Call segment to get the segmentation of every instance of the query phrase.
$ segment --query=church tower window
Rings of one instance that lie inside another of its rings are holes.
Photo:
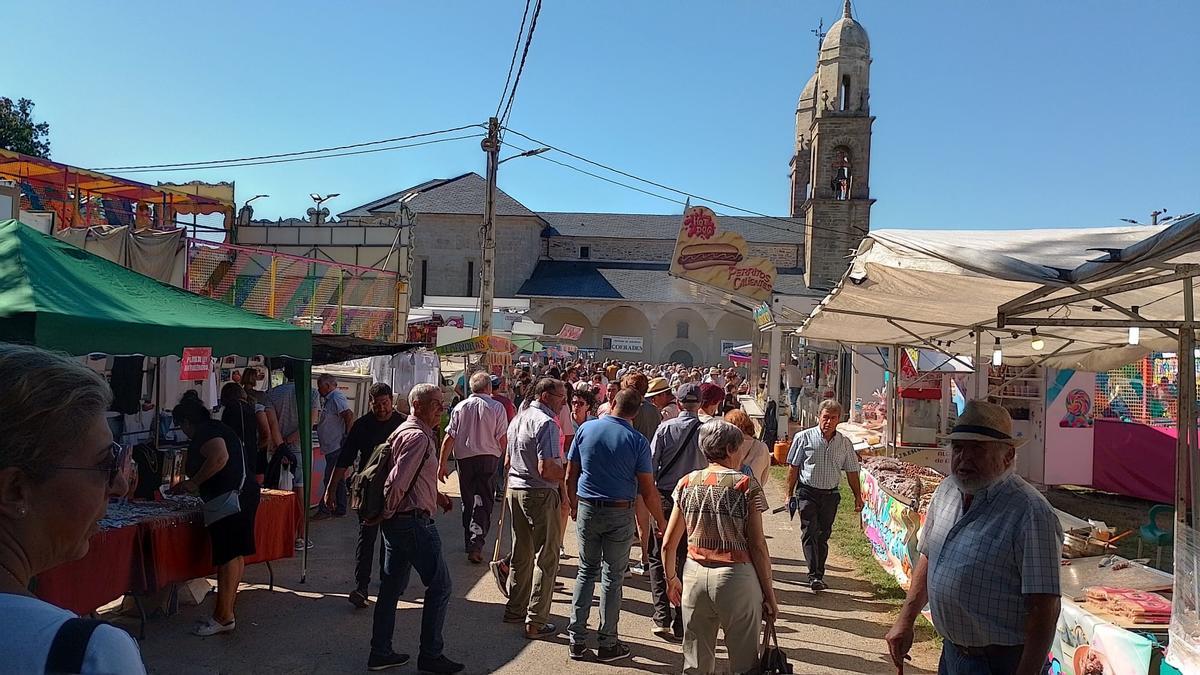
[[[851,79],[849,75],[843,75],[841,79],[841,88],[838,101],[840,105],[840,110],[845,111],[850,110],[851,88]]]

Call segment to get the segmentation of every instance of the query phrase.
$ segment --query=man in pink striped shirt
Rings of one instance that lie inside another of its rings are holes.
[[[385,483],[385,507],[380,527],[384,540],[384,562],[379,593],[374,613],[368,669],[373,671],[402,666],[409,661],[409,655],[393,652],[392,643],[398,599],[407,585],[411,570],[415,568],[426,587],[422,615],[418,669],[423,672],[448,674],[463,671],[464,665],[450,660],[443,653],[443,628],[452,587],[450,575],[442,553],[441,539],[432,515],[439,506],[446,512],[450,507],[449,499],[437,492],[436,442],[432,426],[440,419],[443,405],[441,389],[431,384],[417,384],[409,393],[412,414],[389,438],[394,463]]]

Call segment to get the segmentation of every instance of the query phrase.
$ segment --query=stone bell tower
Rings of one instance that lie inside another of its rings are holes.
[[[802,91],[797,107],[796,130],[796,151],[791,164],[792,191],[791,216],[805,219],[805,283],[810,288],[828,290],[834,287],[848,266],[849,256],[869,230],[870,208],[874,201],[870,196],[869,183],[870,151],[873,118],[870,113],[869,96],[870,47],[866,30],[853,18],[850,0],[844,0],[843,15],[826,33],[821,43],[816,70]]]

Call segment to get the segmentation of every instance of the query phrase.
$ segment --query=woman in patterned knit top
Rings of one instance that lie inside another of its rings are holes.
[[[763,532],[762,513],[768,507],[758,480],[741,472],[743,434],[736,426],[718,418],[701,425],[697,442],[710,465],[681,478],[675,490],[675,498],[663,545],[664,569],[673,572],[675,551],[680,538],[687,535],[688,555],[682,580],[673,575],[668,578],[668,594],[674,604],[682,606],[684,627],[684,673],[714,673],[717,629],[723,629],[732,673],[750,672],[757,664],[761,621],[773,622],[778,608],[772,585],[770,559]]]

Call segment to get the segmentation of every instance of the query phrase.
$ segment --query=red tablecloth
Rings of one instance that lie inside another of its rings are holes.
[[[37,595],[48,602],[80,614],[85,614],[128,593],[153,593],[171,584],[213,574],[210,539],[199,512],[195,511],[167,519],[159,518],[124,527],[99,532],[91,540],[88,554],[83,559],[62,565],[39,575],[37,581]],[[250,564],[290,557],[294,554],[294,543],[302,512],[293,492],[263,490],[256,515],[255,536],[257,553],[245,561]]]
[[[151,591],[184,581],[213,574],[216,570],[211,564],[211,541],[207,532],[198,520],[185,526],[151,526],[146,529],[147,578]],[[302,512],[293,492],[263,489],[256,514],[255,529],[256,554],[245,561],[249,564],[290,557],[294,554],[294,543]]]

